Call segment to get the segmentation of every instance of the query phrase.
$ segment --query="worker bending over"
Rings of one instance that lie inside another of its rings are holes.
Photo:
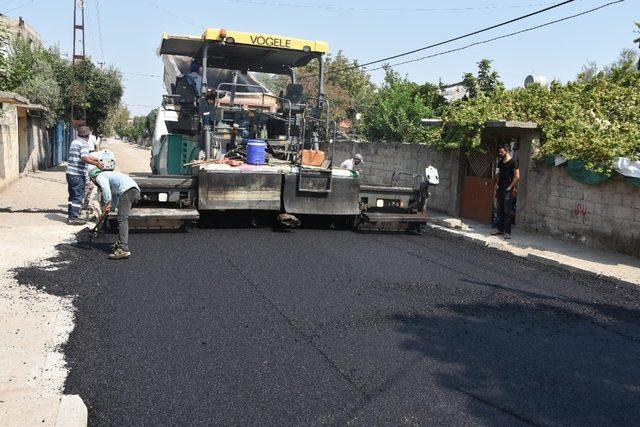
[[[136,182],[126,174],[112,171],[108,172],[103,172],[98,169],[94,169],[90,174],[91,180],[101,188],[104,205],[103,209],[105,213],[110,212],[114,206],[117,208],[117,217],[119,236],[112,248],[113,252],[108,258],[116,260],[129,258],[131,254],[128,245],[128,231],[129,233],[128,218],[132,207],[138,203],[140,199],[140,189]]]
[[[351,158],[346,160],[341,163],[340,168],[345,169],[351,170],[355,170],[355,167],[361,163],[363,163],[363,158],[361,154],[356,154]]]

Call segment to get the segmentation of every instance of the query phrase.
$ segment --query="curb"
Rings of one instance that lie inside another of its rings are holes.
[[[58,412],[55,425],[57,427],[65,427],[69,426],[76,427],[86,427],[88,423],[88,410],[82,399],[77,395],[63,395],[60,400]]]
[[[575,274],[581,274],[586,276],[608,280],[617,285],[640,287],[640,284],[630,281],[625,280],[616,276],[604,273],[600,273],[587,269],[564,263],[556,259],[529,252],[525,249],[513,247],[507,243],[488,241],[480,237],[466,234],[464,230],[448,228],[435,222],[428,222],[427,225],[430,229],[440,233],[445,233],[449,236],[453,235],[462,240],[470,241],[483,246],[509,253],[520,258],[525,258],[531,261],[542,265],[556,267]]]
[[[77,395],[46,395],[23,395],[8,399],[4,396],[0,402],[0,425],[10,427],[34,426],[39,425],[57,427],[86,427],[88,423],[88,410],[81,398]]]

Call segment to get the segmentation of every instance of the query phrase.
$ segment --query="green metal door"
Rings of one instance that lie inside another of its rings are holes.
[[[195,139],[179,134],[169,134],[167,142],[167,171],[169,175],[191,175],[191,168],[183,165],[197,158],[199,150],[198,144]]]

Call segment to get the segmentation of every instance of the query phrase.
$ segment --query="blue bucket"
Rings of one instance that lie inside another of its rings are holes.
[[[254,165],[263,165],[265,162],[266,142],[262,140],[250,139],[247,142],[247,163]]]

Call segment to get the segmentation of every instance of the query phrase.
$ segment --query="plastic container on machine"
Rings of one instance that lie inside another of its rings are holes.
[[[247,140],[247,164],[256,165],[261,165],[265,164],[266,148],[266,142],[262,140],[252,139]]]
[[[105,166],[104,171],[113,171],[115,168],[115,156],[113,152],[105,149],[106,150],[97,151],[89,153],[89,155],[102,161]]]

